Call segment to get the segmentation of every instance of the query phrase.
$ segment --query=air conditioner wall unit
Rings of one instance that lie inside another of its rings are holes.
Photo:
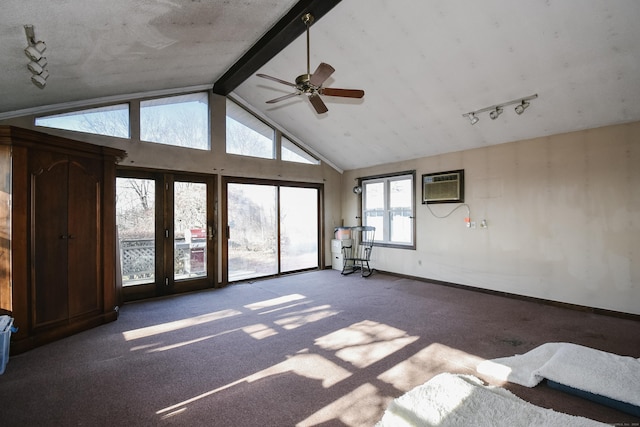
[[[426,174],[422,175],[423,194],[422,204],[433,203],[460,203],[464,202],[464,170],[453,170],[455,171],[442,172]]]

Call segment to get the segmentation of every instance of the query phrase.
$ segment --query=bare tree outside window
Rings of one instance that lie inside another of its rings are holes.
[[[124,138],[129,138],[130,134],[129,117],[129,104],[119,104],[110,106],[90,109],[36,118],[35,122],[36,126],[48,127],[94,134]]]
[[[205,92],[144,101],[140,102],[140,140],[183,147],[206,150],[210,148],[209,136],[208,97]]]
[[[116,221],[119,243],[123,286],[150,283],[154,282],[155,272],[155,181],[147,179],[123,178],[118,177],[116,181]]]

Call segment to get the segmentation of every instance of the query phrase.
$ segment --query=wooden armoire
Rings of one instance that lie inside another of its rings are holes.
[[[44,133],[8,126],[0,126],[0,165],[3,175],[0,179],[0,191],[8,201],[0,209],[0,236],[2,253],[10,252],[10,258],[0,257],[0,311],[11,315],[19,331],[12,336],[11,353],[16,354],[37,346],[116,319],[118,314],[116,280],[115,164],[126,156],[124,151],[49,135]]]

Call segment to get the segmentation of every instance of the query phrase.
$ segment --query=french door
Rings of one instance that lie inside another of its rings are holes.
[[[223,271],[223,279],[227,282],[231,282],[304,270],[319,268],[321,256],[320,251],[320,220],[321,186],[317,185],[256,180],[226,177],[223,183],[223,223],[227,226],[222,241],[225,261]]]
[[[151,173],[135,171],[120,171],[116,181],[116,210],[122,286],[124,301],[212,287],[216,281],[215,266],[214,203],[215,179],[211,176],[173,174],[169,173]]]

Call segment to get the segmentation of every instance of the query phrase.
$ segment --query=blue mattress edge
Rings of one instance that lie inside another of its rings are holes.
[[[637,417],[640,417],[640,406],[637,406],[630,403],[624,402],[604,396],[571,387],[548,379],[546,379],[547,385],[551,388],[571,394],[596,402]]]

